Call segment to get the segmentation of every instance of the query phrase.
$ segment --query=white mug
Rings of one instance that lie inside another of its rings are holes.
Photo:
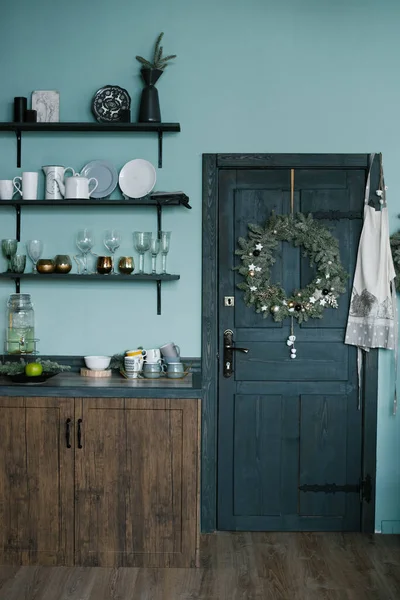
[[[156,349],[148,349],[147,351],[146,358],[146,362],[149,363],[155,363],[161,360],[161,352],[159,348],[154,348]]]
[[[21,195],[24,200],[37,200],[38,172],[23,172],[21,177],[14,177],[13,182],[14,187]],[[20,180],[21,184],[19,187],[16,183]]]
[[[16,192],[15,188],[14,190],[13,180],[0,180],[0,199],[3,200],[11,200]]]

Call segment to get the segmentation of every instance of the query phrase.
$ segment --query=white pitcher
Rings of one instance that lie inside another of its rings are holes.
[[[64,168],[63,166],[59,166],[55,165],[49,166],[47,165],[42,167],[46,177],[45,188],[45,199],[52,200],[62,199],[64,194],[60,191],[64,187],[64,183],[65,173],[70,170],[74,176],[75,174],[74,168],[70,167]]]
[[[72,177],[65,178],[65,184],[62,184],[59,180],[58,183],[59,187],[62,194],[64,195],[65,199],[89,199],[91,194],[95,191],[98,186],[98,180],[95,178],[87,178],[74,173]],[[94,182],[94,187],[90,190],[89,187],[91,182]]]

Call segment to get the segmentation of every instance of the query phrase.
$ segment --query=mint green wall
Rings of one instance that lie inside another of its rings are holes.
[[[158,344],[171,339],[180,344],[185,355],[200,355],[201,230],[201,155],[205,152],[384,152],[392,230],[398,227],[400,187],[397,176],[400,159],[400,81],[398,75],[400,4],[395,0],[301,0],[246,0],[204,0],[192,3],[186,0],[123,0],[87,2],[72,0],[68,2],[15,0],[2,5],[0,24],[0,120],[10,120],[12,98],[39,89],[58,89],[61,94],[61,120],[90,120],[90,101],[95,91],[106,83],[119,84],[130,91],[135,115],[141,88],[135,54],[149,55],[157,32],[165,31],[165,51],[180,55],[159,82],[163,121],[181,121],[182,134],[165,136],[164,168],[158,171],[157,190],[183,190],[191,197],[192,211],[177,208],[165,211],[164,228],[173,232],[168,270],[181,273],[181,280],[163,287],[163,316],[156,317],[154,288],[147,285],[87,285],[78,282],[67,285],[32,284],[29,289],[35,305],[41,352],[71,354],[116,352],[129,346]],[[120,228],[124,237],[121,254],[132,253],[132,230],[155,230],[155,216],[150,210],[92,209],[74,211],[38,209],[24,211],[22,243],[34,236],[45,240],[45,256],[74,252],[74,234],[79,227],[91,226],[97,234],[96,252],[102,253],[101,236],[106,226]],[[110,158],[118,168],[131,158],[141,157],[156,163],[156,140],[146,136],[90,135],[26,136],[23,145],[23,170],[39,170],[43,164],[65,164],[79,169],[93,158]],[[377,530],[398,530],[400,521],[400,414],[395,420],[390,414],[391,384],[394,378],[388,355],[381,357],[379,398]],[[11,134],[0,134],[0,178],[10,178],[18,174],[15,164],[15,142]],[[2,209],[0,216],[0,237],[14,237],[14,215],[12,209]],[[4,307],[13,286],[1,283],[0,306]],[[0,328],[4,330],[4,310],[0,308]]]

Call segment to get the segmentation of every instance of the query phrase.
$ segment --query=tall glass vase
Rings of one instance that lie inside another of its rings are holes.
[[[138,121],[141,122],[161,122],[161,115],[159,102],[158,91],[155,87],[155,84],[163,73],[163,71],[159,69],[141,68],[141,74],[146,87],[142,91]]]

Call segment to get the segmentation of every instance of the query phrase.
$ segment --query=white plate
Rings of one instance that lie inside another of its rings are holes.
[[[119,176],[119,185],[123,194],[130,198],[141,198],[149,194],[154,188],[156,181],[156,171],[152,163],[143,159],[134,159],[125,164],[121,170]]]
[[[98,182],[98,186],[94,192],[90,194],[91,198],[105,198],[113,192],[118,183],[118,173],[114,166],[111,162],[104,160],[93,160],[83,167],[80,173],[83,176],[89,178],[94,177]]]

